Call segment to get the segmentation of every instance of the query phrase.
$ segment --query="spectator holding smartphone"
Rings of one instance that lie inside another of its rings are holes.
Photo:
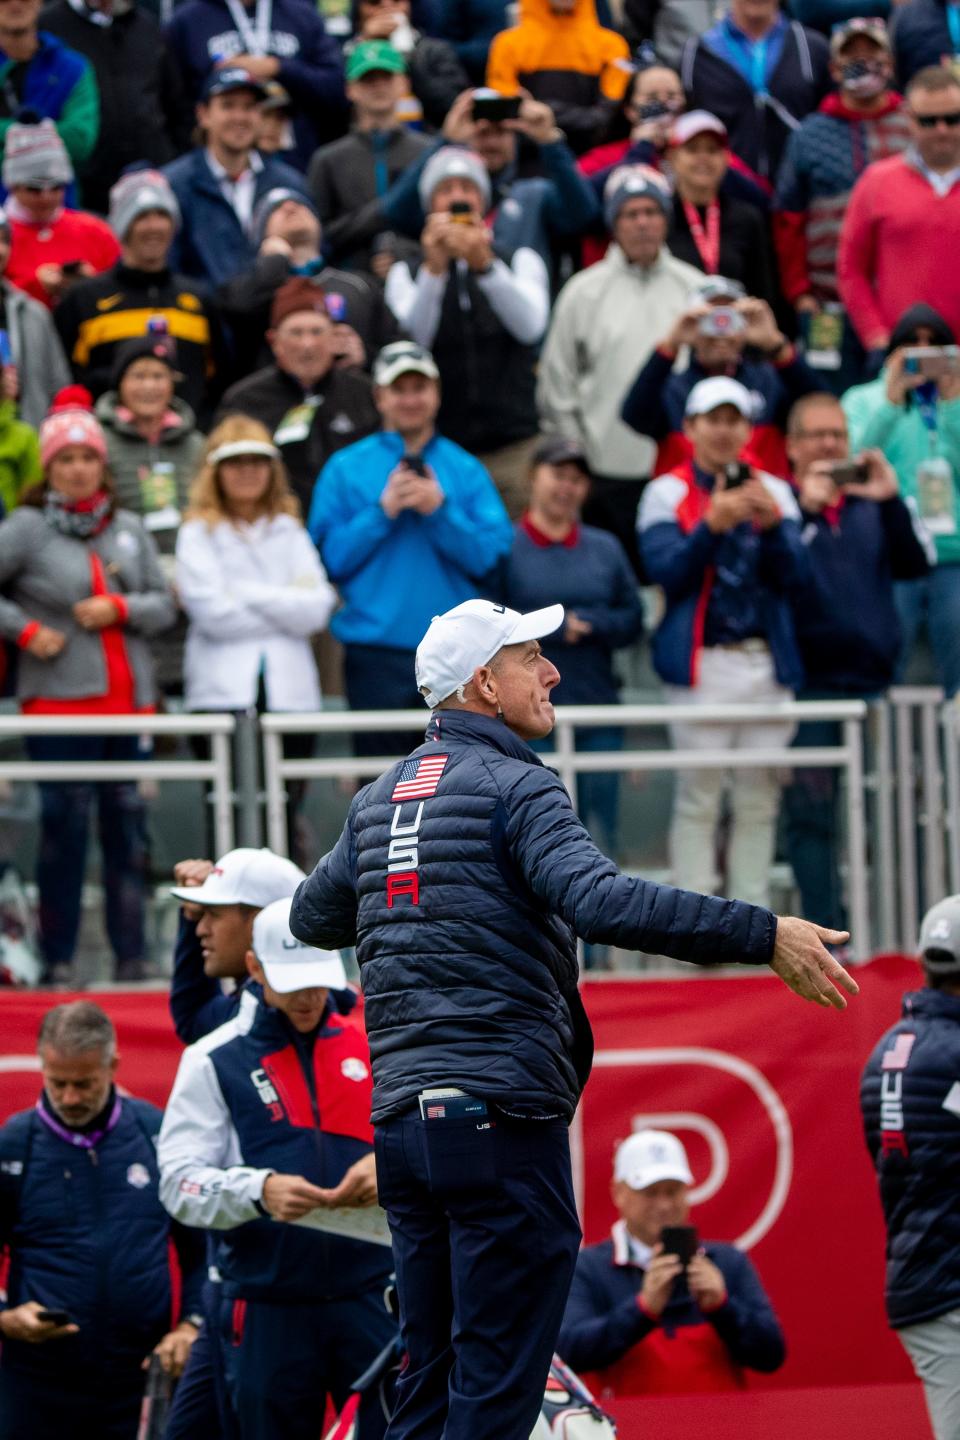
[[[827,393],[813,393],[798,401],[790,415],[787,441],[803,523],[802,536],[811,569],[811,589],[793,613],[806,677],[800,700],[875,699],[892,683],[901,650],[901,629],[895,599],[895,585],[922,584],[936,560],[932,541],[917,513],[915,500],[902,500],[896,471],[879,448],[851,452],[845,414],[838,399]],[[830,768],[803,768],[801,748],[791,782],[784,791],[788,853],[806,917],[843,930],[844,907],[840,874],[839,772]],[[831,746],[843,743],[840,721],[808,721],[799,726],[795,746]]]
[[[619,1216],[608,1240],[584,1248],[579,1255],[557,1348],[562,1359],[582,1375],[587,1372],[601,1399],[634,1394],[675,1394],[742,1389],[745,1368],[769,1374],[782,1366],[786,1349],[780,1325],[752,1262],[736,1246],[717,1242],[701,1244],[690,1220],[690,1192],[694,1179],[683,1144],[670,1132],[648,1129],[635,1132],[620,1144],[615,1155],[611,1194]]]
[[[921,628],[926,626],[938,679],[950,697],[960,691],[960,368],[955,357],[937,352],[956,345],[956,334],[940,313],[923,303],[906,309],[894,326],[886,361],[877,380],[849,389],[841,399],[854,450],[880,448],[895,470],[902,495],[914,504],[934,540],[938,564],[926,577],[898,582],[897,597],[903,640],[902,668],[909,659]],[[936,353],[925,359],[910,352],[932,348]]]
[[[801,396],[819,388],[818,379],[779,328],[770,307],[760,298],[745,295],[740,283],[718,275],[705,280],[692,291],[689,306],[669,329],[639,372],[623,403],[622,418],[629,426],[659,442],[655,473],[667,472],[676,461],[690,458],[690,443],[684,431],[685,402],[691,390],[702,379],[721,374],[738,380],[754,397],[753,426],[744,457],[772,474],[786,478],[790,475],[783,436],[790,406]],[[688,356],[685,368],[676,368],[682,351]]]
[[[693,450],[692,458],[655,479],[643,493],[638,516],[641,554],[650,579],[663,587],[666,609],[653,643],[654,664],[671,703],[688,706],[722,703],[774,704],[791,698],[804,679],[790,602],[804,594],[809,571],[800,536],[799,512],[789,484],[740,462],[750,433],[753,398],[739,382],[723,376],[700,381],[687,397],[685,429]],[[767,902],[780,790],[777,770],[736,768],[731,781],[732,826],[727,858],[727,891],[762,905]],[[716,834],[725,782],[723,769],[684,770],[678,776],[670,841],[673,876],[708,894],[716,888]],[[684,750],[773,748],[787,745],[795,729],[791,721],[766,721],[738,725],[672,724],[673,745]]]

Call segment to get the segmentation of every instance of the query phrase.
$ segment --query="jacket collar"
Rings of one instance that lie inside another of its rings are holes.
[[[256,1010],[253,1016],[249,1033],[259,1041],[278,1041],[285,1044],[302,1043],[305,1037],[301,1036],[288,1021],[282,1011],[266,1004],[262,986],[253,980],[246,982],[244,989],[256,1002]],[[328,1002],[315,1035],[318,1037],[328,1032],[331,1019],[335,1015],[334,1007]],[[334,1028],[339,1029],[339,1020]]]
[[[916,1015],[932,1018],[941,1018],[960,1022],[960,996],[950,995],[943,991],[926,987],[920,990],[906,993],[903,998],[903,1018],[911,1018]]]
[[[112,269],[118,283],[135,288],[159,288],[170,284],[172,273],[169,266],[157,271],[146,271],[127,265],[121,258]]]
[[[543,765],[541,758],[500,719],[468,711],[450,710],[439,710],[432,713],[426,732],[426,740],[431,743],[443,743],[448,739],[485,745],[511,757],[532,765]]]

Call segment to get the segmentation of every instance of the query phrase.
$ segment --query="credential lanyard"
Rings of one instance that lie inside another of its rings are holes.
[[[257,0],[254,25],[251,25],[249,17],[240,0],[225,0],[228,10],[244,47],[244,53],[257,56],[268,55],[272,20],[272,0]]]
[[[687,200],[683,200],[683,209],[693,239],[707,274],[719,274],[720,246],[720,209],[718,201],[712,201],[707,205],[706,214],[707,225],[705,229],[698,212],[697,207]]]
[[[937,410],[938,394],[936,382],[927,381],[912,391],[917,410],[928,433],[929,444],[931,455],[935,452],[937,444],[938,416]]]
[[[955,56],[960,56],[960,6],[953,0],[949,0],[945,7],[948,26],[950,34],[952,51]]]

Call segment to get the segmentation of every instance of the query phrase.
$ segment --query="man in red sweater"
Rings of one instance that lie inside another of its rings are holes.
[[[912,142],[906,153],[870,164],[853,190],[841,232],[838,257],[838,285],[841,298],[867,352],[885,352],[896,318],[912,304],[923,302],[935,307],[955,332],[960,332],[960,275],[955,264],[956,238],[960,228],[960,81],[949,68],[930,67],[916,73],[906,92]]]

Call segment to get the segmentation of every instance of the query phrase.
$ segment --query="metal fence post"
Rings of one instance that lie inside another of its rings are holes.
[[[873,859],[881,930],[879,941],[883,948],[889,950],[895,949],[899,943],[897,924],[897,895],[894,859],[895,855],[894,785],[891,761],[891,713],[889,701],[884,699],[872,704],[870,713],[874,719],[874,770],[877,825]]]
[[[952,894],[960,893],[960,754],[958,750],[957,709],[955,701],[948,701],[943,705],[942,718],[944,741],[948,846],[948,883]]]
[[[287,804],[286,785],[282,773],[283,745],[282,734],[263,724],[262,732],[268,845],[276,853],[285,856],[287,852]]]
[[[216,733],[211,736],[211,755],[214,767],[212,787],[213,821],[217,856],[222,855],[234,848],[234,823],[232,797],[231,756],[231,735],[224,733]]]
[[[572,763],[575,753],[575,740],[573,726],[562,718],[558,718],[555,732],[557,769],[575,808],[577,802],[576,771]]]
[[[870,949],[869,915],[865,828],[863,749],[861,720],[849,719],[844,722],[845,747],[847,751],[847,815],[851,930],[854,950],[858,958],[868,958]]]
[[[260,812],[259,772],[258,761],[258,717],[255,710],[249,709],[236,716],[235,747],[236,765],[235,782],[238,818],[239,845],[258,849],[262,844],[262,828]]]
[[[912,713],[907,704],[897,701],[894,708],[895,727],[898,825],[898,852],[900,891],[900,945],[912,947],[918,928],[917,895],[916,815],[915,811]]]

